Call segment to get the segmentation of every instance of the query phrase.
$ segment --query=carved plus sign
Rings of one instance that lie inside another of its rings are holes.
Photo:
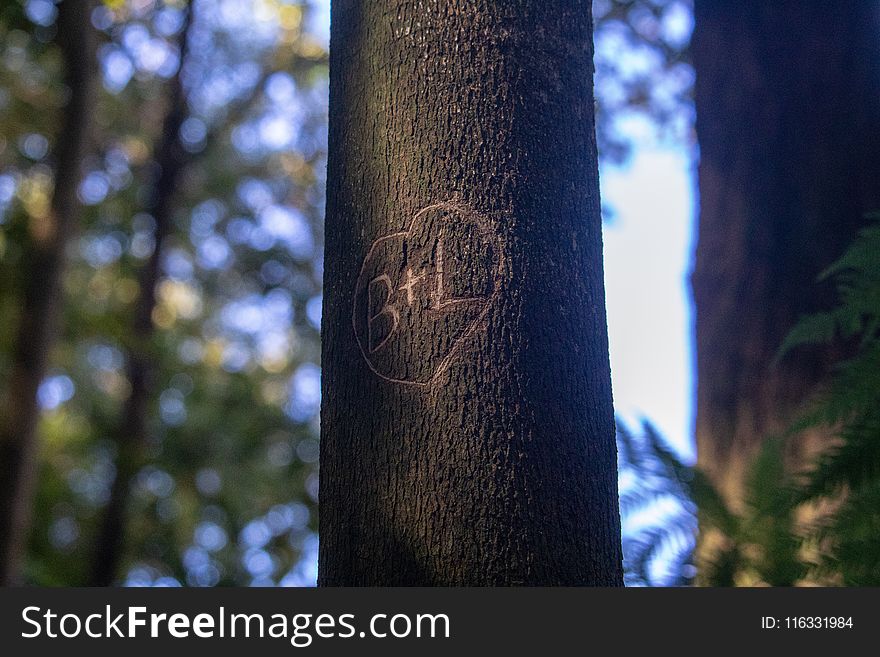
[[[415,276],[413,276],[412,268],[407,268],[406,273],[406,282],[401,285],[398,289],[401,291],[406,291],[406,296],[408,305],[412,305],[414,298],[413,289],[418,282],[425,278],[425,273],[423,272]]]

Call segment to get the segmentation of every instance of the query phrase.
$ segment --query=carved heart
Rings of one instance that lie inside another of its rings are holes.
[[[431,385],[446,370],[468,338],[477,332],[499,288],[503,261],[503,245],[500,237],[486,218],[463,205],[452,202],[443,202],[423,208],[413,217],[408,230],[379,238],[371,246],[363,263],[355,288],[353,315],[354,332],[363,355],[373,372],[387,382],[423,386]]]

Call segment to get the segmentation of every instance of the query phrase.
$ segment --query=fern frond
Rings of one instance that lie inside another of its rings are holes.
[[[625,579],[628,585],[676,585],[689,580],[690,575],[679,570],[691,561],[697,526],[695,511],[688,487],[692,469],[681,461],[654,427],[646,422],[641,433],[637,435],[618,422],[618,450],[621,472],[635,474],[634,481],[621,492],[620,505],[624,521],[644,514],[648,521],[636,529],[625,532],[623,545],[624,555]],[[658,579],[652,574],[653,566],[661,559],[666,566],[667,576]]]
[[[695,469],[690,484],[690,490],[692,498],[697,507],[701,522],[719,530],[727,537],[732,538],[740,535],[740,519],[729,509],[718,491],[712,484],[704,473]]]
[[[847,425],[839,434],[840,442],[819,456],[813,469],[807,476],[806,481],[799,495],[798,501],[803,502],[812,501],[822,497],[835,495],[846,489],[856,492],[863,487],[880,479],[880,416],[862,416]]]

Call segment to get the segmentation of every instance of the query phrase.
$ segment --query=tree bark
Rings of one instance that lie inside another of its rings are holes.
[[[324,302],[319,584],[326,585],[621,585],[622,578],[614,432],[603,286],[600,211],[593,111],[591,14],[589,1],[467,0],[372,2],[338,1],[332,6],[330,120]]]
[[[36,391],[45,375],[50,352],[57,336],[62,298],[62,281],[65,263],[65,250],[80,221],[81,206],[76,196],[89,137],[95,81],[97,36],[90,23],[91,1],[82,4],[62,3],[58,6],[57,40],[61,50],[66,84],[70,94],[63,111],[60,131],[55,142],[54,167],[54,185],[48,218],[32,222],[31,239],[22,258],[25,269],[22,312],[17,331],[3,413],[0,419],[0,524],[0,585],[19,584],[23,579],[23,562],[30,531],[37,470],[38,442],[36,432],[39,415]]]
[[[834,287],[816,284],[819,273],[841,255],[864,222],[865,213],[880,208],[880,5],[856,0],[829,3],[696,1],[692,51],[696,74],[697,135],[700,147],[699,182],[700,203],[699,236],[692,282],[696,308],[698,461],[734,506],[742,502],[744,473],[763,439],[786,428],[826,377],[842,349],[798,349],[774,368],[773,360],[786,334],[801,316],[831,307]],[[787,457],[789,468],[798,469],[829,437],[818,433],[791,444]]]
[[[156,175],[152,182],[145,211],[154,219],[154,249],[138,274],[138,294],[135,300],[131,328],[131,341],[127,350],[127,372],[130,388],[118,425],[112,437],[117,450],[116,474],[95,541],[89,586],[109,586],[114,583],[124,556],[125,520],[131,481],[143,464],[143,453],[149,437],[149,409],[155,376],[153,345],[154,334],[153,313],[157,304],[157,290],[162,274],[163,245],[173,229],[176,189],[188,155],[181,144],[179,136],[182,125],[188,115],[188,105],[182,78],[193,11],[191,6],[186,11],[186,19],[180,33],[180,66],[170,81],[170,96],[159,139],[155,149]]]

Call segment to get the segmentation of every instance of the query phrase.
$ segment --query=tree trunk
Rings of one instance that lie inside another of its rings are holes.
[[[328,585],[620,585],[622,581],[614,432],[603,286],[600,212],[593,111],[590,2],[507,0],[366,3],[340,0],[333,3],[325,278],[319,583]]]
[[[82,161],[86,152],[91,120],[96,67],[96,35],[90,23],[91,2],[79,4],[67,2],[60,4],[57,22],[58,40],[65,69],[65,83],[71,93],[63,110],[60,132],[55,140],[54,167],[54,187],[48,216],[32,218],[30,240],[23,258],[25,288],[23,292],[22,311],[13,353],[4,409],[0,418],[0,523],[0,585],[22,583],[24,554],[31,528],[33,496],[36,482],[38,446],[36,431],[39,414],[36,391],[45,375],[50,352],[56,338],[62,302],[62,282],[66,247],[76,230],[81,209],[77,196]]]
[[[163,245],[173,228],[175,193],[188,153],[184,150],[179,138],[180,129],[188,114],[188,105],[182,78],[193,11],[191,7],[186,12],[185,23],[180,32],[180,67],[170,81],[170,93],[168,108],[154,155],[158,171],[151,184],[146,211],[154,220],[154,250],[138,274],[138,295],[135,301],[131,329],[131,340],[127,353],[127,372],[130,388],[118,425],[112,437],[117,449],[116,474],[95,541],[90,586],[109,586],[115,581],[124,555],[125,521],[131,482],[143,464],[143,453],[148,439],[149,407],[155,379],[153,344],[155,329],[152,319],[157,300],[157,288],[161,278]]]
[[[744,471],[764,438],[787,427],[842,354],[839,348],[797,350],[775,367],[772,363],[785,335],[802,315],[829,308],[835,295],[832,285],[816,286],[818,274],[840,255],[864,222],[865,213],[880,208],[880,7],[877,2],[739,2],[696,0],[692,51],[696,74],[697,133],[700,147],[699,183],[700,203],[699,238],[692,281],[696,307],[697,378],[697,442],[699,463],[734,506],[741,502]],[[798,468],[829,437],[817,434],[792,444],[787,455],[790,468]]]

